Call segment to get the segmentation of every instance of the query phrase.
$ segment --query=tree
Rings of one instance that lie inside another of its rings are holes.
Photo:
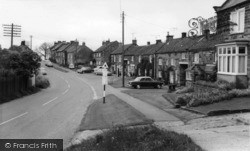
[[[42,55],[42,57],[43,55],[45,59],[50,59],[48,58],[47,57],[47,56],[50,52],[50,48],[54,45],[51,43],[44,42],[44,43],[40,45],[38,49],[35,51],[39,51],[37,52]]]

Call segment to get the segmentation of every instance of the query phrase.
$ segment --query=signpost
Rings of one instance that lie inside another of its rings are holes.
[[[107,79],[108,70],[107,72],[108,66],[106,62],[105,62],[102,67],[103,67],[102,72],[102,84],[104,89],[103,90],[103,104],[105,104],[105,97],[106,93],[105,92],[106,86],[108,83],[108,77]]]

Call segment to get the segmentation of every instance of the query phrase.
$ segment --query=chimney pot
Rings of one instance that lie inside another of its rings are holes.
[[[186,32],[182,32],[182,38],[186,38],[187,37],[187,33]]]
[[[82,42],[82,46],[85,46],[85,42]]]
[[[173,37],[175,36],[171,35],[167,35],[167,41],[169,41],[173,40]]]
[[[163,42],[159,39],[157,41],[156,39],[156,44],[161,43]]]
[[[150,45],[150,42],[147,42],[147,45]]]
[[[24,46],[25,46],[25,41],[21,41],[21,45]]]
[[[137,45],[137,40],[135,39],[131,41],[133,42],[132,43],[133,45]]]
[[[209,39],[210,30],[208,29],[204,30],[203,32],[206,39]]]

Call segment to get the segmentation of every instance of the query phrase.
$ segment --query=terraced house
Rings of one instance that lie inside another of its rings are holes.
[[[102,65],[106,62],[108,65],[109,67],[111,64],[111,53],[117,49],[119,45],[120,44],[116,41],[110,42],[110,40],[106,41],[104,41],[102,42],[102,46],[97,49],[93,54],[94,61],[94,65],[98,66]]]
[[[250,55],[249,57],[250,49],[249,45],[250,43],[250,0],[226,0],[222,6],[218,6],[214,8],[217,14],[218,21],[217,22],[217,33],[223,35],[225,39],[222,43],[216,45],[217,49],[218,57],[218,78],[226,80],[230,82],[235,82],[238,88],[246,88],[249,86],[250,70]]]
[[[86,45],[84,41],[80,46],[78,41],[65,42],[65,41],[62,42],[60,41],[56,42],[55,42],[51,49],[52,59],[56,61],[56,63],[60,64],[61,65],[66,66],[68,67],[70,65],[76,66],[74,65],[80,64],[89,65],[92,60],[93,62],[93,51],[89,48]]]

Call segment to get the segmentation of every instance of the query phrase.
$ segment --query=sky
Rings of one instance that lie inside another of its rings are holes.
[[[84,41],[88,47],[95,51],[102,43],[105,40],[122,42],[122,31],[121,12],[124,11],[125,15],[125,44],[131,43],[132,39],[136,39],[138,45],[145,45],[149,41],[153,44],[158,39],[165,41],[168,32],[176,38],[181,37],[181,32],[188,32],[190,29],[188,22],[191,18],[195,18],[200,16],[206,19],[216,15],[213,6],[221,6],[226,0],[0,0],[0,25],[1,23],[0,45],[4,48],[10,48],[10,37],[4,37],[2,24],[12,24],[21,25],[22,30],[20,38],[14,38],[14,45],[20,45],[22,40],[29,41],[32,34],[32,48],[34,49],[39,46],[44,42],[54,43],[56,41],[67,41],[78,40],[80,44]]]

